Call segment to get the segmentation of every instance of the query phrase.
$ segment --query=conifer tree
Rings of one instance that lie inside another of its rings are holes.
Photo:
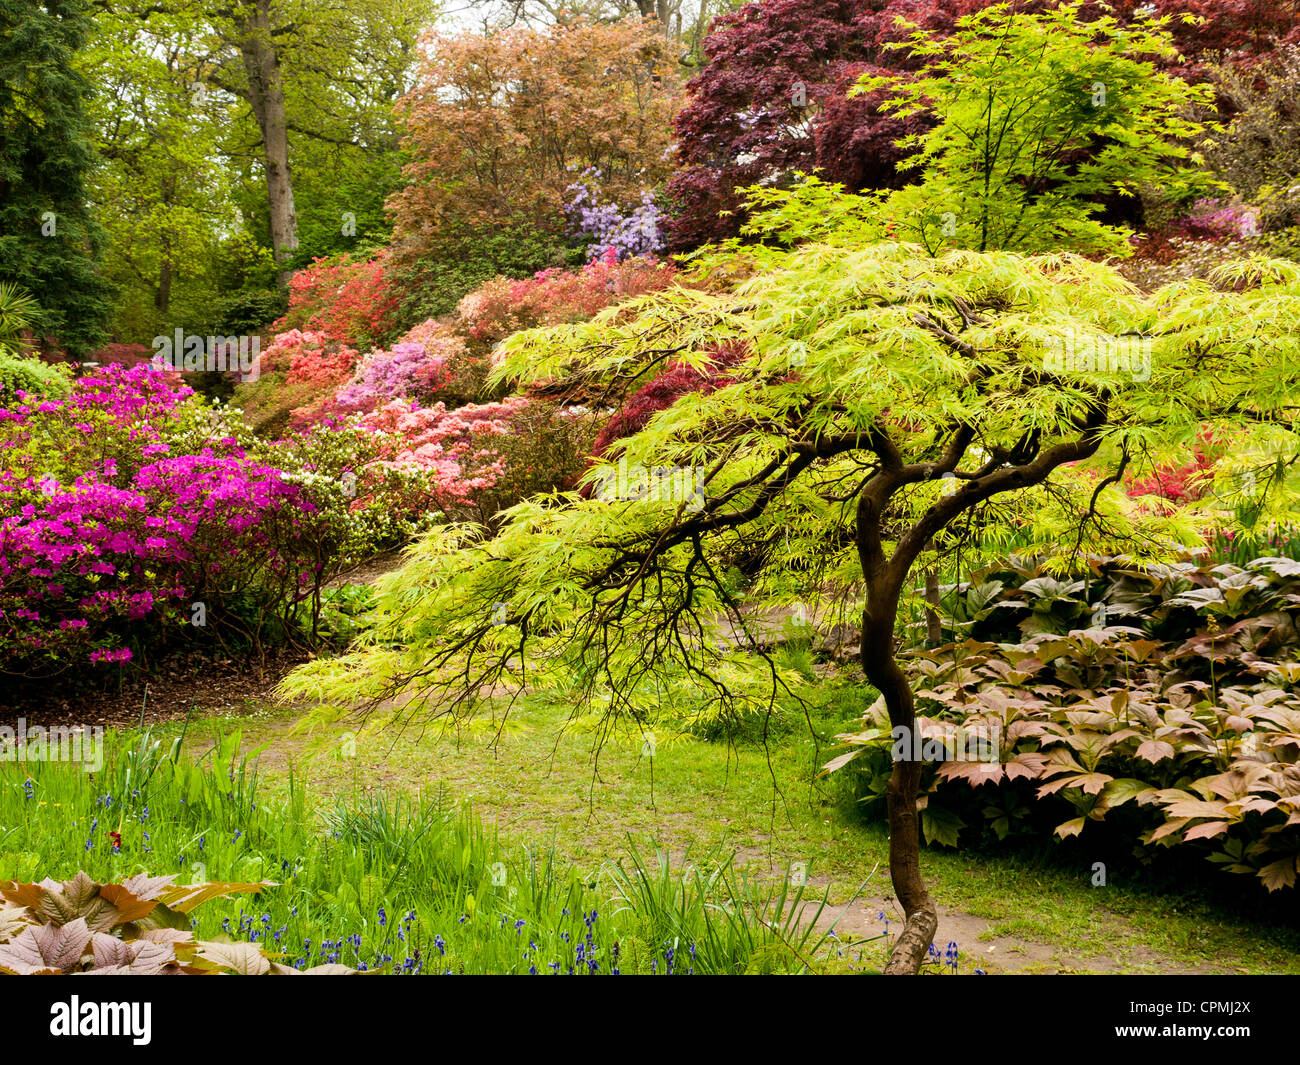
[[[32,323],[40,335],[54,338],[70,355],[79,355],[103,339],[102,322],[109,311],[112,289],[97,267],[103,233],[92,217],[84,183],[95,159],[84,107],[92,87],[75,68],[74,57],[85,42],[92,24],[82,0],[0,0],[0,280],[20,284],[38,300]]]

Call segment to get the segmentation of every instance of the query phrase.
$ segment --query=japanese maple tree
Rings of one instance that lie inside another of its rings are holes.
[[[425,257],[465,230],[521,225],[563,237],[565,192],[584,168],[599,168],[606,191],[617,200],[638,199],[644,187],[653,186],[668,175],[672,115],[676,109],[675,68],[668,43],[651,22],[629,20],[613,24],[574,23],[537,30],[520,27],[485,34],[427,35],[418,84],[398,105],[407,130],[407,186],[390,200],[401,259]]]
[[[917,177],[897,139],[929,129],[927,113],[919,109],[906,118],[881,110],[879,93],[849,97],[849,89],[864,75],[908,76],[925,64],[927,57],[891,47],[908,36],[899,19],[943,38],[961,17],[989,7],[988,0],[761,0],[717,18],[705,43],[705,68],[686,85],[688,99],[675,121],[681,168],[668,185],[677,210],[669,225],[671,246],[678,250],[737,234],[748,213],[737,189],[759,183],[787,185],[797,171],[814,172],[853,191],[896,187]],[[1242,66],[1300,34],[1300,6],[1293,0],[1271,5],[1255,0],[1120,0],[1083,5],[1079,17],[1089,20],[1108,15],[1127,25],[1147,15],[1168,16],[1174,49],[1158,60],[1161,67],[1193,80],[1202,76],[1207,56]],[[1057,6],[1045,0],[1020,0],[1009,7],[1020,12],[1041,12]]]

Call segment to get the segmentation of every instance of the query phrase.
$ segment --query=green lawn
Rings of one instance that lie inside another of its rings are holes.
[[[815,779],[827,747],[813,740],[806,725],[769,745],[709,742],[685,736],[659,737],[653,759],[644,756],[641,736],[607,737],[596,758],[599,733],[581,723],[567,725],[568,707],[553,699],[534,695],[518,702],[505,721],[484,717],[453,732],[437,727],[379,734],[360,728],[350,746],[342,728],[310,735],[291,731],[297,714],[272,707],[191,724],[188,746],[200,754],[212,729],[243,729],[245,752],[256,748],[263,786],[273,792],[287,787],[290,768],[315,796],[442,789],[471,805],[512,842],[549,844],[587,870],[636,846],[644,852],[663,847],[677,860],[733,851],[750,874],[777,877],[806,872],[810,884],[828,891],[844,936],[870,935],[883,930],[882,910],[897,929],[902,915],[888,903],[887,838],[882,825],[863,823],[846,804],[834,782]],[[940,906],[939,947],[957,940],[966,964],[994,972],[1300,972],[1297,930],[1240,916],[1191,888],[1172,892],[1114,877],[1103,889],[1090,886],[1090,870],[1035,856],[930,850],[923,853],[923,871]],[[836,723],[820,722],[821,735],[829,737]]]

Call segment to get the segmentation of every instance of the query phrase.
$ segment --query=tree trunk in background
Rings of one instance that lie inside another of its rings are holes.
[[[671,33],[671,25],[672,5],[670,0],[637,0],[638,9],[642,17],[655,17],[660,21],[662,32],[667,35]]]
[[[282,264],[298,249],[297,221],[289,162],[286,108],[278,54],[270,30],[269,0],[258,0],[236,24],[239,36],[238,43],[248,81],[248,98],[262,136],[267,182],[270,231],[274,258]],[[287,285],[290,270],[284,269],[280,275],[281,286]]]

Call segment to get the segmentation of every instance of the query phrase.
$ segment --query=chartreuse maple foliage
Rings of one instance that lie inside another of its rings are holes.
[[[1135,467],[1209,426],[1256,422],[1275,446],[1293,434],[1300,379],[1300,268],[1289,262],[1261,262],[1236,268],[1233,291],[1191,282],[1143,296],[1110,267],[1075,256],[953,250],[934,258],[912,243],[857,243],[852,224],[828,240],[787,249],[718,253],[701,267],[717,274],[732,253],[759,271],[725,295],[683,286],[644,296],[584,323],[518,333],[501,348],[497,375],[535,383],[575,374],[613,386],[639,384],[673,361],[701,366],[721,341],[746,347],[723,388],[684,396],[592,469],[587,480],[617,483],[618,469],[673,468],[691,491],[548,497],[518,504],[495,539],[458,525],[440,528],[415,545],[406,567],[381,585],[379,623],[347,657],[310,664],[288,678],[283,691],[344,705],[413,690],[397,715],[452,713],[495,683],[575,679],[588,705],[643,722],[657,704],[688,691],[732,713],[774,696],[787,680],[762,656],[742,656],[716,640],[721,618],[745,625],[721,573],[741,549],[764,553],[758,593],[820,598],[829,584],[862,591],[864,667],[874,686],[887,691],[894,725],[912,722],[911,692],[899,684],[889,644],[908,571],[934,539],[991,520],[1017,526],[1022,541],[1159,555],[1196,531],[1167,513],[1145,513],[1092,466]],[[1124,334],[1138,334],[1149,347],[1149,371],[1061,363],[1061,340],[1069,337],[1074,350],[1115,351]]]
[[[1128,254],[1124,230],[1097,221],[1103,195],[1136,196],[1140,189],[1159,185],[1172,200],[1189,199],[1207,180],[1186,166],[1188,140],[1202,128],[1184,117],[1196,104],[1209,108],[1213,93],[1157,68],[1157,60],[1178,55],[1168,31],[1169,19],[1140,12],[1126,25],[1107,15],[1081,22],[1083,4],[1076,1],[1030,16],[1001,3],[959,19],[951,36],[911,26],[907,40],[892,46],[927,64],[919,74],[864,76],[849,94],[885,92],[881,110],[904,119],[932,112],[938,119],[929,129],[900,140],[922,180],[888,195],[883,206],[895,235],[922,243],[932,252],[950,246],[1040,251],[1061,248]]]

